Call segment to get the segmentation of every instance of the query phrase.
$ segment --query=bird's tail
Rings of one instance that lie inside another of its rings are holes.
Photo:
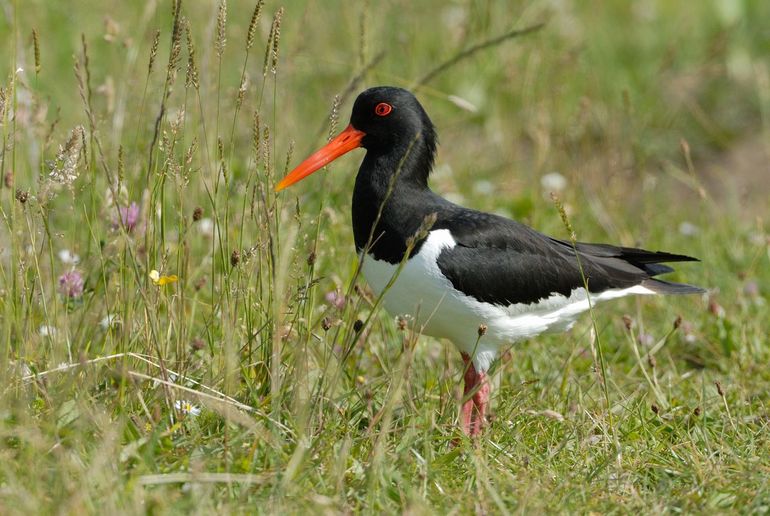
[[[659,294],[671,294],[678,295],[699,294],[706,293],[705,289],[695,286],[687,284],[677,283],[651,278],[642,281],[641,285]]]

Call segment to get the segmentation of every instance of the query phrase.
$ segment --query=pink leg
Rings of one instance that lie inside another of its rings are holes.
[[[466,399],[461,408],[460,422],[463,433],[472,437],[479,436],[484,425],[490,390],[486,373],[482,372],[477,372],[470,358],[467,354],[463,353],[462,355],[465,366],[464,385],[464,399]]]
[[[490,387],[488,382],[486,373],[477,373],[477,390],[473,396],[473,400],[475,411],[475,425],[471,430],[471,436],[476,436],[480,435],[486,423],[486,414],[490,391]]]

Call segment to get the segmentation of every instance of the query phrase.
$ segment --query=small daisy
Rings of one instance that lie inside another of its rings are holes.
[[[196,416],[200,415],[201,411],[200,408],[193,405],[188,401],[184,400],[178,400],[174,403],[174,407],[178,410],[187,415]]]

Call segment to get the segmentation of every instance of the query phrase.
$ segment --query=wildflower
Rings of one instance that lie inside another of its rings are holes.
[[[105,330],[115,326],[119,325],[121,322],[118,315],[114,314],[110,314],[108,313],[99,323],[101,327]]]
[[[58,278],[59,292],[66,297],[73,299],[81,297],[84,289],[84,281],[80,272],[74,269],[64,273]]]
[[[760,294],[759,284],[755,281],[749,281],[744,285],[743,292],[747,297],[757,298]]]
[[[210,218],[202,218],[199,222],[199,230],[204,236],[209,237],[213,237],[214,235],[215,226],[214,221]]]
[[[725,309],[714,299],[710,299],[708,306],[708,311],[713,315],[721,319],[725,317],[726,313]]]
[[[557,193],[561,192],[566,189],[567,183],[567,179],[563,175],[558,172],[551,172],[546,174],[541,177],[541,186],[545,192],[552,192]]]
[[[184,400],[178,400],[174,403],[174,407],[178,410],[187,415],[198,416],[201,412],[200,408],[193,405],[188,401]]]
[[[683,221],[679,226],[679,233],[685,236],[696,236],[700,231],[699,227],[692,223],[687,221]]]
[[[63,249],[58,252],[58,256],[61,262],[66,265],[74,265],[78,264],[80,260],[79,256],[68,249]]]
[[[488,180],[477,180],[473,185],[473,189],[476,194],[483,195],[490,195],[494,193],[496,189],[495,184]]]
[[[655,339],[653,335],[647,333],[641,332],[637,337],[638,342],[643,346],[649,347],[655,344]]]
[[[336,308],[340,310],[344,308],[346,300],[344,295],[338,289],[334,291],[327,292],[325,296],[325,300],[331,305]]]
[[[161,276],[159,272],[154,269],[150,271],[149,276],[155,285],[161,286],[178,281],[178,276],[174,275],[165,276]]]
[[[38,330],[40,335],[44,337],[49,336],[53,336],[57,333],[57,329],[55,327],[48,325],[41,325]]]
[[[118,212],[119,218],[113,217],[112,225],[113,229],[118,229],[122,226],[125,227],[126,231],[131,232],[135,229],[139,221],[139,217],[140,209],[136,202],[131,202],[130,206],[118,206]]]

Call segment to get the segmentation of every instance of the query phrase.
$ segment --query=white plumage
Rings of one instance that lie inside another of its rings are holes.
[[[448,229],[431,231],[417,254],[406,262],[392,286],[385,293],[383,301],[386,310],[393,315],[408,314],[415,318],[416,326],[423,334],[451,340],[459,350],[471,356],[477,371],[484,372],[488,370],[501,347],[548,332],[561,332],[572,326],[580,314],[589,309],[589,301],[584,288],[574,289],[569,297],[557,294],[533,304],[523,303],[501,306],[479,301],[457,290],[442,273],[437,264],[437,258],[443,249],[455,247],[456,243]],[[368,282],[378,296],[398,271],[398,266],[366,256],[362,270]],[[592,304],[635,294],[644,295],[656,294],[651,289],[639,285],[628,288],[608,290],[590,297]],[[487,326],[486,334],[479,339],[478,330],[481,323]]]

